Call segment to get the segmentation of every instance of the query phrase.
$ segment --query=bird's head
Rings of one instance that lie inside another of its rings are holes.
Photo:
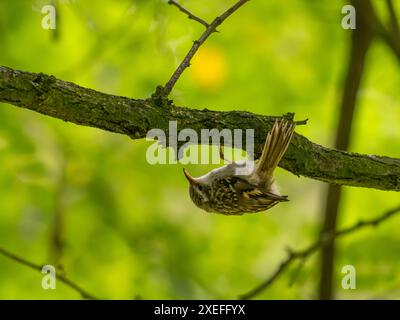
[[[207,183],[203,182],[199,179],[194,178],[190,175],[186,169],[183,169],[184,174],[190,185],[189,188],[189,193],[192,200],[195,204],[195,205],[204,210],[209,211],[211,210],[210,206],[211,188]]]

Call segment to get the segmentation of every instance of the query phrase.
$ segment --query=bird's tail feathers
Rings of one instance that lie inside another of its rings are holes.
[[[294,132],[295,127],[295,123],[284,120],[277,120],[274,124],[272,130],[268,133],[263,149],[262,154],[256,167],[255,172],[261,180],[265,180],[269,178],[272,180],[272,176],[273,172],[279,163],[286,151],[289,145]]]

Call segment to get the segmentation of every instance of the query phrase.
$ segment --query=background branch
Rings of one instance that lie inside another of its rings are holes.
[[[84,299],[97,300],[97,298],[93,295],[89,293],[74,282],[69,279],[62,274],[56,272],[56,279],[60,281],[80,294]],[[40,272],[42,271],[42,266],[38,265],[16,255],[0,247],[0,254],[18,263],[23,265]]]
[[[371,220],[360,221],[352,226],[330,234],[324,234],[314,243],[313,243],[303,250],[295,251],[288,249],[288,255],[286,259],[284,259],[274,273],[261,284],[238,298],[242,299],[249,299],[253,298],[272,285],[275,281],[294,261],[299,260],[301,261],[306,259],[319,249],[331,243],[337,238],[350,234],[371,226],[375,227],[399,213],[400,213],[400,205]]]
[[[357,97],[365,69],[365,63],[367,54],[371,45],[374,33],[367,20],[364,14],[360,14],[357,21],[357,28],[352,31],[350,49],[342,96],[340,106],[339,116],[334,145],[337,149],[344,150],[348,150],[351,136],[353,120],[357,104]],[[325,300],[334,298],[333,286],[335,251],[335,242],[331,241],[329,244],[323,247],[321,257],[321,268],[319,290],[319,298]],[[332,233],[336,230],[336,226],[339,213],[339,207],[342,194],[342,190],[340,185],[330,184],[328,187],[325,206],[323,214],[322,233]],[[353,0],[352,3],[358,12],[366,12],[367,1],[363,0]]]
[[[168,4],[176,6],[177,8],[188,16],[188,18],[194,20],[198,22],[207,28],[209,27],[209,24],[204,20],[200,18],[193,14],[178,3],[174,0],[169,0],[168,3]]]
[[[386,0],[386,4],[389,12],[390,20],[390,27],[395,34],[397,34],[398,39],[400,39],[400,31],[399,24],[395,8],[392,0]]]
[[[179,129],[190,128],[196,131],[200,135],[201,129],[243,129],[243,141],[245,141],[245,129],[254,129],[254,140],[255,156],[259,157],[267,134],[271,129],[274,122],[278,117],[274,116],[257,115],[249,112],[232,111],[226,112],[213,111],[206,109],[201,110],[176,106],[170,101],[165,101],[162,96],[155,94],[151,99],[141,100],[111,95],[84,88],[72,83],[59,80],[52,76],[14,70],[6,67],[0,67],[0,102],[4,102],[35,111],[52,117],[82,125],[89,126],[127,135],[133,139],[145,138],[149,130],[158,128],[168,132],[169,121],[177,121]],[[296,132],[280,166],[296,175],[300,175],[330,183],[387,190],[400,191],[400,159],[370,155],[364,155],[326,148],[312,142]]]
[[[165,85],[163,90],[165,95],[168,96],[172,90],[175,84],[178,80],[186,68],[188,68],[192,59],[198,50],[201,46],[208,38],[211,34],[215,32],[217,27],[219,26],[231,15],[247,2],[251,0],[240,0],[233,6],[226,11],[221,15],[215,18],[212,23],[208,25],[206,29],[199,39],[194,42],[191,48],[183,60],[173,74],[170,79]],[[176,5],[184,12],[188,15],[188,11],[177,5],[175,1],[171,1]]]
[[[399,34],[396,30],[396,27],[393,27],[393,23],[397,24],[397,19],[394,12],[390,12],[393,7],[389,6],[392,4],[389,0],[388,6],[389,12],[389,16],[391,16],[391,24],[390,29],[382,22],[377,14],[374,9],[370,0],[365,0],[363,1],[359,1],[357,5],[357,16],[363,20],[367,21],[368,25],[373,29],[375,35],[380,37],[384,41],[394,54],[400,63],[400,45]]]

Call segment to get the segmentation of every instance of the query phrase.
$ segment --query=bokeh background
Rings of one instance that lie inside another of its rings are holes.
[[[282,192],[292,200],[264,213],[234,217],[203,213],[191,203],[181,165],[149,165],[145,156],[150,142],[67,123],[6,104],[0,104],[0,246],[37,264],[53,264],[62,268],[67,276],[98,297],[109,299],[233,299],[257,285],[270,275],[286,255],[286,246],[300,249],[315,240],[319,233],[327,185],[278,169],[277,176]],[[224,23],[202,48],[173,91],[172,97],[177,105],[218,110],[243,110],[273,116],[295,111],[297,119],[309,118],[309,125],[298,127],[297,132],[322,145],[332,146],[338,119],[338,113],[347,63],[351,32],[341,27],[343,1],[290,0],[286,1],[251,1]],[[33,72],[41,72],[107,93],[137,98],[149,97],[157,85],[165,83],[203,28],[164,1],[155,0],[95,1],[81,0],[57,1],[58,15],[56,31],[41,29],[41,9],[48,1],[0,1],[0,65]],[[339,240],[335,270],[336,297],[349,299],[372,298],[400,299],[400,218],[396,217],[375,229],[368,229]],[[375,41],[367,59],[366,74],[359,94],[350,150],[361,153],[400,157],[400,77],[398,60],[383,42]],[[79,299],[80,295],[58,281],[56,290],[43,290],[41,286],[42,275],[0,255],[0,299]],[[361,219],[372,218],[399,203],[399,193],[346,187],[340,209],[339,227],[349,226]],[[294,285],[288,286],[296,266],[292,267],[272,286],[257,297],[261,299],[311,299],[317,296],[320,267],[318,254],[308,260]],[[234,0],[181,0],[184,6],[209,21],[233,4]],[[347,264],[354,265],[357,271],[357,290],[344,290],[341,286],[341,267]],[[191,164],[188,168],[193,175],[202,175],[215,166]],[[386,20],[383,1],[374,1],[377,11]],[[400,3],[394,1],[399,13]]]

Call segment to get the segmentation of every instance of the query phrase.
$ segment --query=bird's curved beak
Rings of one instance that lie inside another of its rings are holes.
[[[191,184],[198,184],[198,180],[197,182],[196,179],[191,176],[185,168],[183,168],[183,171],[186,178],[189,182]]]

